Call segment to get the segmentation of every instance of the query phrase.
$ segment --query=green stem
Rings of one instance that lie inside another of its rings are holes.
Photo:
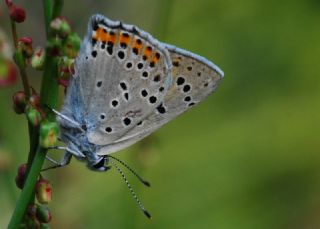
[[[47,38],[49,37],[50,24],[52,19],[53,5],[52,0],[43,0],[44,14],[45,22],[45,26]]]
[[[8,226],[8,229],[14,229],[18,228],[21,221],[25,213],[27,207],[31,198],[33,197],[34,189],[37,180],[44,161],[45,159],[46,153],[46,149],[40,148],[37,149],[36,155],[34,159],[25,183],[25,185],[19,198],[13,215],[12,216],[11,220]]]
[[[40,173],[43,163],[44,163],[47,151],[46,149],[42,148],[38,145],[39,134],[38,129],[34,129],[29,133],[31,133],[30,150],[28,161],[30,163],[32,162],[31,166],[29,167],[24,187],[20,196],[17,202],[16,207],[13,214],[8,226],[9,229],[13,229],[18,228],[24,216],[29,203],[31,202],[34,196],[34,191],[35,185]],[[45,65],[45,69],[43,74],[43,78],[40,95],[41,99],[41,105],[47,105],[50,107],[55,108],[57,104],[59,91],[57,78],[58,74],[57,61],[55,57],[50,55],[47,47],[47,53]],[[55,2],[55,5],[53,6],[52,0],[43,0],[44,9],[47,40],[50,40],[50,24],[52,17],[53,12],[55,12],[55,15],[59,15],[62,8],[63,1],[60,0]],[[51,121],[55,119],[54,115],[50,114],[46,117]]]
[[[64,1],[62,0],[54,0],[54,5],[52,15],[52,19],[54,19],[59,16],[60,16],[63,6]]]

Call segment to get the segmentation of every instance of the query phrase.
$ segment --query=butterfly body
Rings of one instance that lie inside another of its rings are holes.
[[[75,67],[75,73],[70,82],[60,116],[58,120],[61,128],[61,140],[67,144],[67,154],[87,162],[88,167],[93,170],[103,171],[107,170],[107,155],[111,153],[125,148],[147,136],[177,116],[201,101],[216,89],[220,80],[223,76],[223,72],[211,62],[200,56],[173,46],[159,42],[149,34],[131,25],[127,25],[117,21],[112,21],[100,15],[94,15],[90,21],[87,35],[82,44],[80,53],[76,60]]]

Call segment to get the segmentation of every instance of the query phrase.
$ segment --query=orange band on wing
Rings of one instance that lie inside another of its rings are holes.
[[[120,37],[119,41],[120,39],[120,45],[124,48],[126,48],[129,44],[131,39],[128,33],[121,33]]]

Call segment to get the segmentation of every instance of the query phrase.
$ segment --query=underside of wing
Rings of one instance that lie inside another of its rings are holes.
[[[79,57],[77,57],[75,67],[75,73],[71,81],[72,89],[68,93],[73,95],[67,95],[68,101],[65,102],[65,106],[63,110],[70,110],[79,112],[84,123],[87,127],[87,135],[89,142],[98,145],[107,145],[117,140],[123,136],[140,122],[152,113],[159,105],[163,101],[166,94],[172,83],[171,70],[171,64],[169,54],[166,48],[149,34],[133,26],[124,24],[118,21],[112,21],[100,15],[94,15],[91,19],[89,25],[88,33],[82,45]],[[75,99],[75,95],[80,102],[77,105],[70,101]],[[78,108],[70,107],[78,105]]]
[[[192,107],[200,102],[217,89],[219,81],[223,78],[223,72],[215,65],[213,63],[202,57],[171,45],[163,44],[169,52],[173,66],[172,71],[173,82],[164,99],[151,114],[126,133],[123,137],[119,139],[112,144],[101,148],[98,154],[108,154],[129,146],[134,143],[147,136],[168,122]]]

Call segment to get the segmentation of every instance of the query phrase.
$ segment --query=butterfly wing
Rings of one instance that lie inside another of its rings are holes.
[[[102,147],[97,153],[101,155],[108,154],[122,149],[131,145],[150,134],[171,120],[189,109],[200,102],[213,92],[214,92],[223,76],[223,72],[215,65],[206,59],[200,56],[168,44],[163,44],[170,53],[171,60],[173,66],[172,71],[173,83],[166,95],[163,101],[151,114],[129,131],[121,138],[115,142],[105,147]]]
[[[163,100],[172,82],[171,71],[171,64],[169,54],[162,44],[153,38],[147,33],[133,26],[110,20],[100,15],[94,15],[89,22],[89,27],[87,36],[84,41],[79,56],[76,61],[75,68],[75,74],[72,79],[70,92],[67,93],[65,106],[62,111],[66,110],[79,112],[79,116],[87,127],[87,135],[89,142],[98,145],[106,145],[111,143],[118,139],[142,120],[149,116],[152,112]],[[69,102],[75,100],[77,95],[79,103]]]

